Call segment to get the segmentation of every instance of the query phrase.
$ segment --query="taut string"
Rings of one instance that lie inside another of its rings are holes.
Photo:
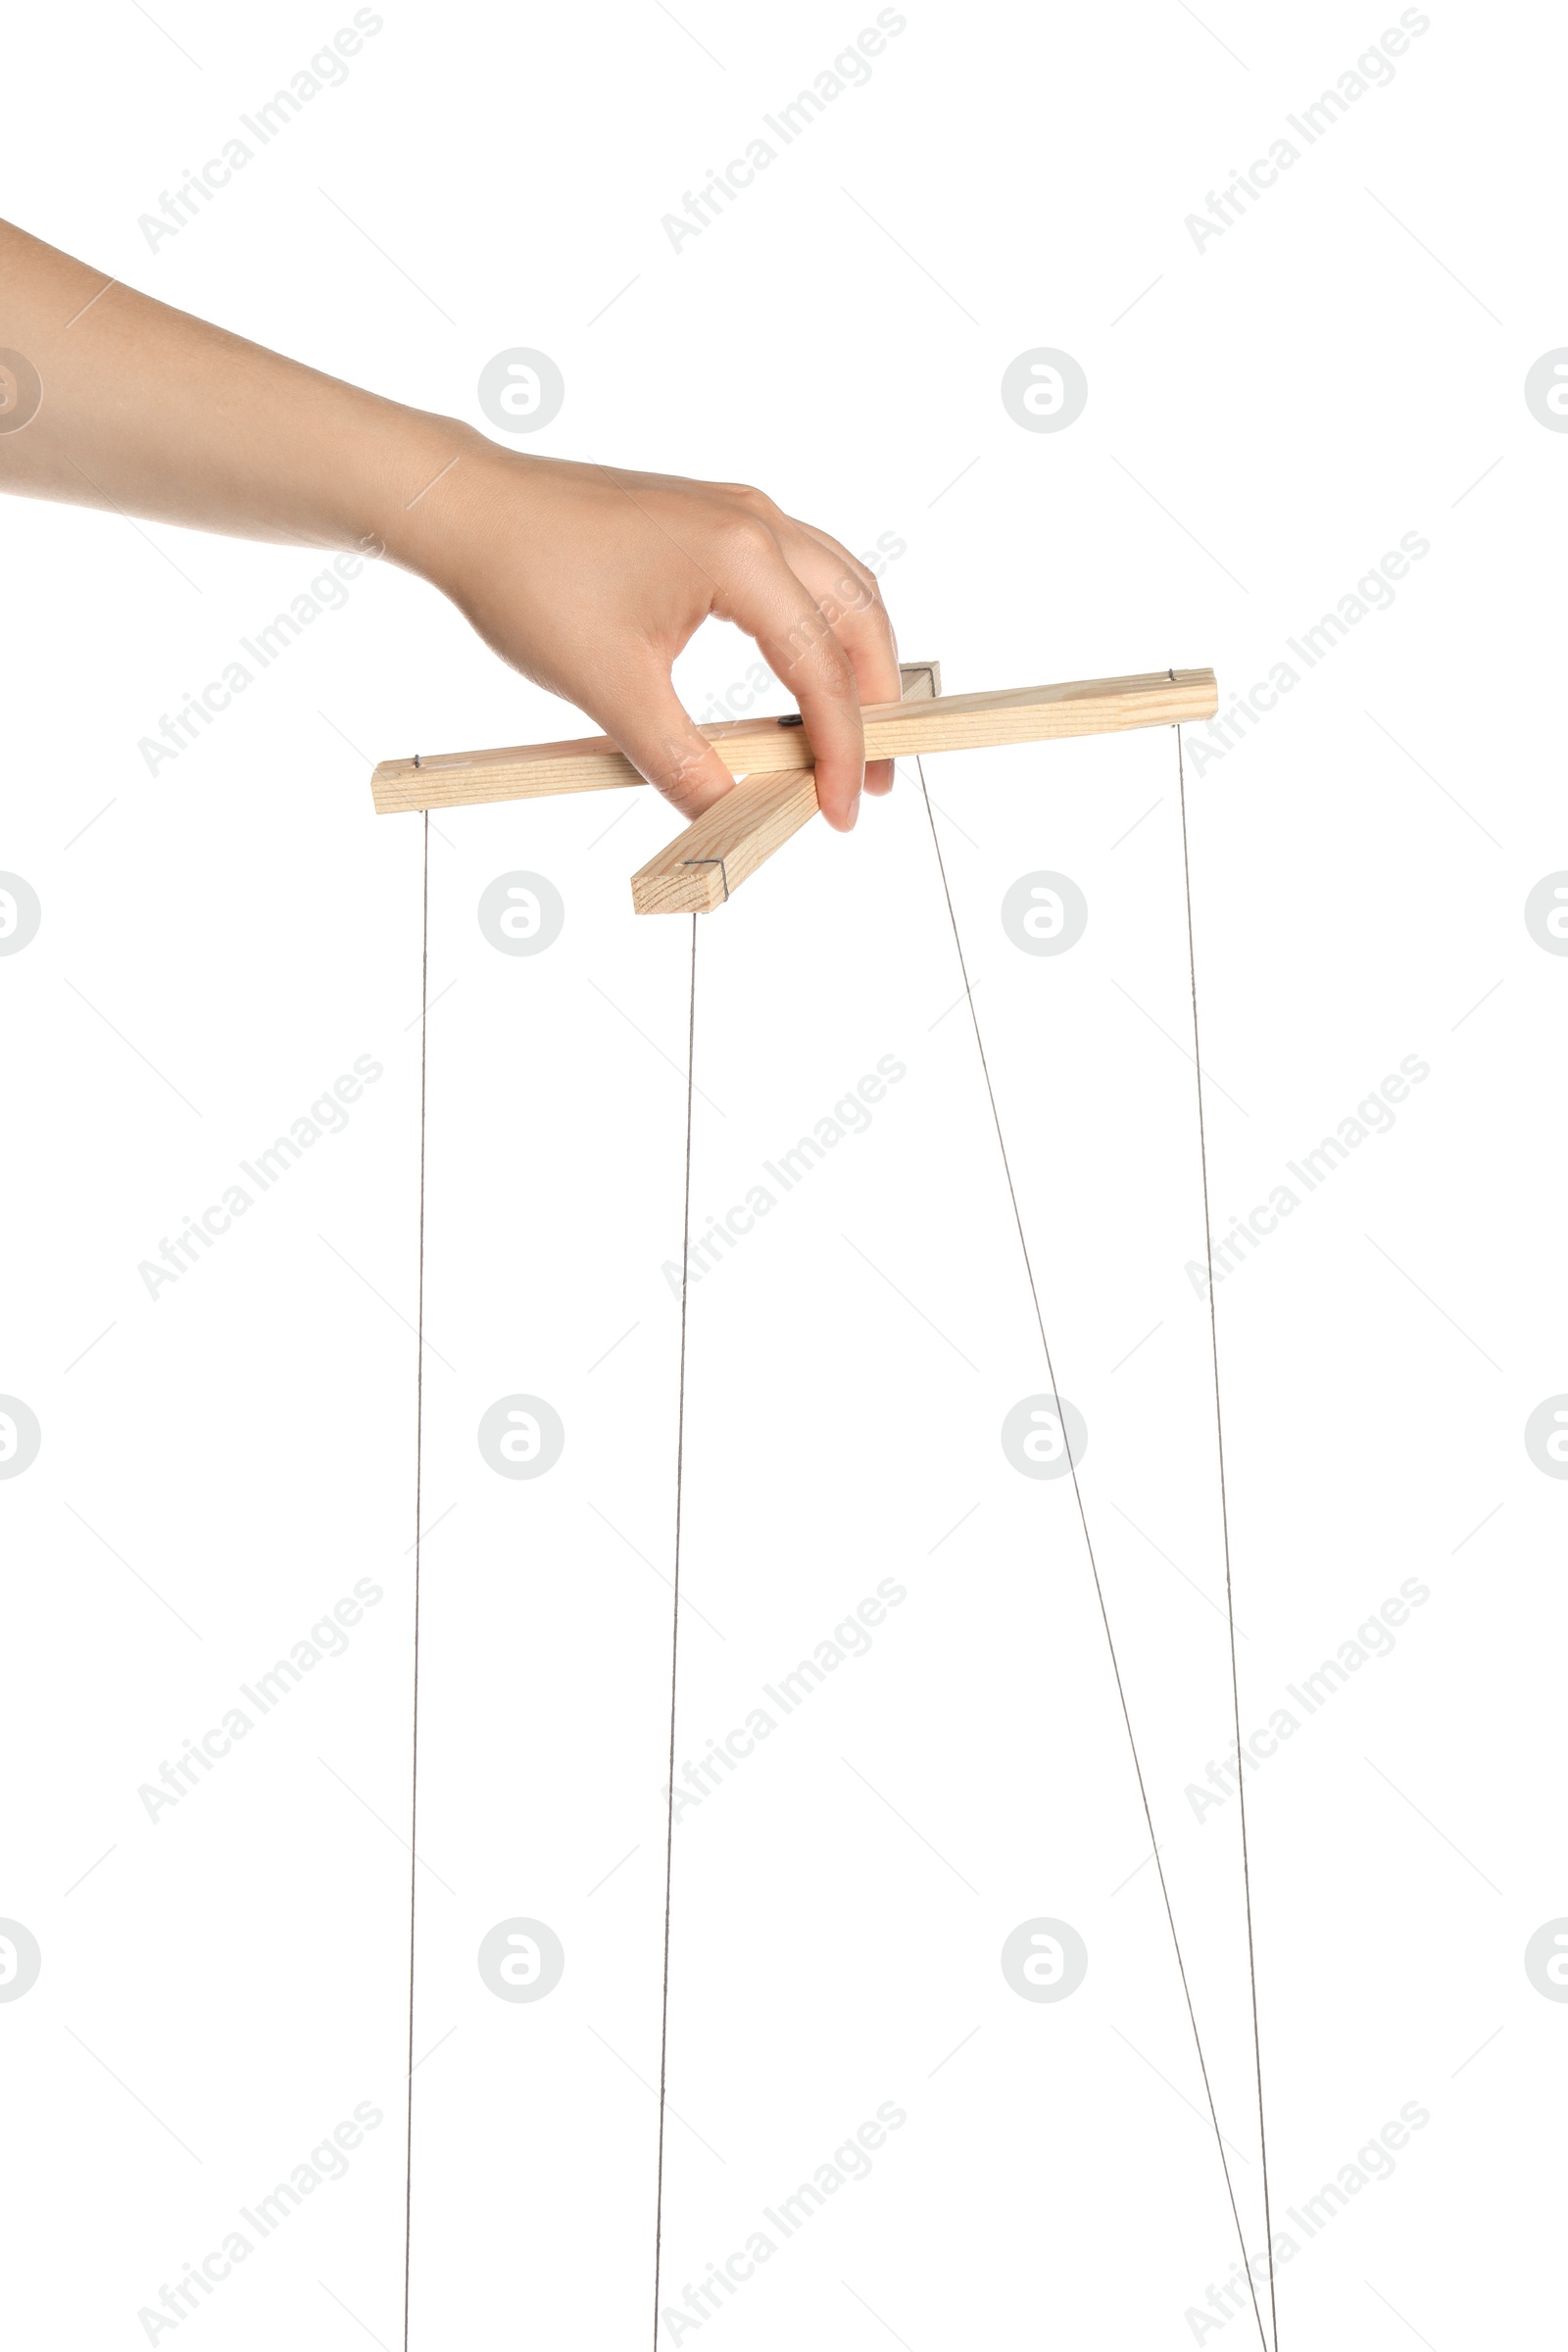
[[[1078,1475],[1066,1430],[1036,1280],[995,1094],[922,761],[916,757],[916,766],[986,1089],[1058,1425],[1062,1430],[1074,1494],[1140,1797],[1228,2197],[1263,2351],[1268,2352],[1268,2339],[1261,2315],[1191,1991],[1119,1661]]]
[[[1179,725],[1176,730],[1195,1067],[1208,1293],[1214,1405],[1233,1711],[1236,1740],[1240,1829],[1265,2230],[1271,2325],[1276,2352],[1278,2348],[1277,2300],[1266,2136],[1258,1998],[1245,1786],[1245,1756],[1241,1733],[1239,1684],[1225,1468],[1216,1305],[1200,1055],[1199,1006],[1183,752]]]
[[[403,2352],[409,2352],[412,2222],[413,2076],[414,2071],[419,1664],[420,1556],[421,1552],[423,1309],[424,1298],[429,868],[429,811],[423,814],[421,911],[419,1155],[416,1343],[416,1533],[414,1550],[413,1701],[412,1705],[409,1943],[409,1988]]]
[[[672,1611],[671,1615],[669,1734],[660,2069],[653,2337],[657,2352],[660,2312],[666,2098],[675,1762],[685,1409],[694,1078],[694,1060],[698,914],[692,915],[683,1210],[683,1223]]]

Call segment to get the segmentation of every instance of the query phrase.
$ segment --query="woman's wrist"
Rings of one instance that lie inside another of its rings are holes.
[[[465,559],[471,561],[476,515],[495,497],[497,468],[516,466],[516,458],[460,419],[422,412],[407,412],[407,428],[378,458],[369,527],[375,550],[451,597],[456,595]]]

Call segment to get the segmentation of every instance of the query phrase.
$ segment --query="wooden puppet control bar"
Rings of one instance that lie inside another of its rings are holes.
[[[1214,671],[1203,667],[941,697],[936,663],[903,665],[904,700],[862,710],[867,760],[997,747],[1212,718],[1218,700]],[[737,777],[744,779],[631,879],[637,912],[711,911],[817,811],[811,747],[803,725],[763,717],[710,725],[702,730]],[[372,795],[379,814],[637,784],[644,780],[606,736],[572,741],[383,761],[373,770]]]

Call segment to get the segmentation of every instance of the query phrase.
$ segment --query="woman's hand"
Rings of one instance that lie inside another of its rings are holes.
[[[502,658],[595,719],[647,778],[690,817],[730,789],[731,773],[684,710],[670,681],[672,661],[710,613],[751,634],[781,683],[798,702],[815,753],[818,798],[830,824],[847,831],[856,820],[864,768],[860,703],[898,701],[901,683],[892,628],[872,575],[830,534],[787,515],[760,490],[514,454],[458,427],[463,453],[432,493],[415,508],[388,552],[442,587]],[[863,775],[869,790],[886,791],[892,764],[884,760]]]
[[[863,776],[862,702],[898,700],[900,683],[893,633],[871,574],[826,532],[789,516],[759,491],[513,453],[455,420],[410,409],[342,383],[141,295],[0,221],[0,348],[23,358],[0,378],[0,488],[256,539],[384,553],[444,590],[505,661],[594,717],[643,774],[689,815],[728,790],[732,776],[680,706],[670,664],[710,613],[744,628],[801,708],[815,755],[822,811],[842,831],[854,824]],[[863,779],[872,792],[889,788],[892,763],[882,760]]]

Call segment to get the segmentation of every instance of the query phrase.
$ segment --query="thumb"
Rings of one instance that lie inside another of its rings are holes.
[[[732,788],[736,778],[689,715],[674,689],[668,670],[654,661],[628,674],[592,713],[639,772],[689,820],[700,814]]]

